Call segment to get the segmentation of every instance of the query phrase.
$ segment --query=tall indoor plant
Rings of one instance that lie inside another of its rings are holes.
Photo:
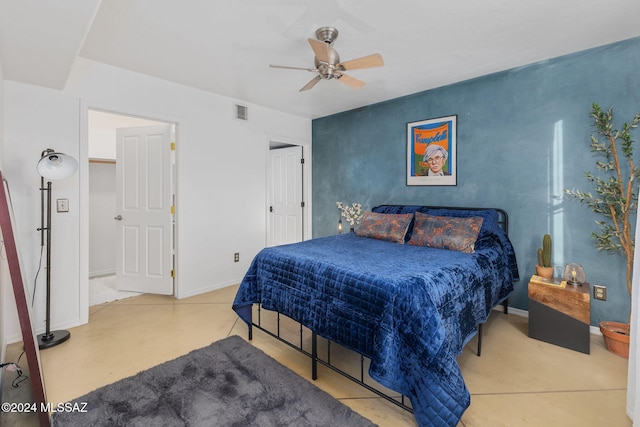
[[[637,179],[640,179],[640,169],[635,166],[633,158],[634,141],[631,136],[631,130],[637,128],[640,121],[640,112],[636,115],[630,123],[624,123],[620,131],[615,128],[613,122],[613,109],[603,110],[595,102],[592,106],[591,116],[598,136],[591,135],[591,151],[604,157],[604,160],[596,160],[595,169],[601,174],[595,175],[590,172],[585,173],[586,179],[594,185],[596,194],[587,193],[577,190],[565,190],[565,193],[585,204],[594,212],[602,216],[602,220],[597,221],[601,231],[592,233],[596,247],[600,250],[619,252],[623,254],[626,260],[626,281],[629,295],[632,296],[632,274],[635,242],[633,233],[632,214],[637,211],[638,193]],[[629,335],[629,323],[623,328],[625,334]]]

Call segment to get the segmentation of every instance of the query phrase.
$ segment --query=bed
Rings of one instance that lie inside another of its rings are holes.
[[[357,232],[313,239],[298,243],[267,248],[257,254],[240,285],[232,307],[251,328],[258,325],[253,318],[253,305],[283,314],[313,331],[314,339],[318,335],[354,351],[370,359],[368,374],[382,385],[408,397],[418,425],[456,425],[470,403],[470,397],[456,360],[466,343],[475,335],[478,325],[485,323],[493,307],[507,300],[519,275],[513,248],[507,236],[507,214],[499,209],[453,208],[400,205],[381,205],[366,213]],[[470,247],[468,235],[475,233],[475,238]],[[315,342],[311,359],[316,356]]]

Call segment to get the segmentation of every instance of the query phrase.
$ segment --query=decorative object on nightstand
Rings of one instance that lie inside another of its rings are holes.
[[[576,286],[581,286],[586,280],[586,276],[583,268],[580,264],[568,263],[565,267],[563,273],[563,278],[568,284]]]
[[[629,297],[632,296],[632,278],[635,242],[632,220],[634,221],[638,203],[637,168],[634,163],[634,142],[629,131],[640,126],[640,113],[637,113],[630,123],[624,123],[621,131],[615,128],[613,122],[613,108],[603,111],[598,104],[593,103],[591,114],[598,136],[591,135],[591,152],[605,156],[603,160],[596,160],[595,169],[603,174],[597,177],[590,172],[585,173],[586,179],[595,186],[596,195],[578,190],[563,190],[566,194],[587,205],[594,213],[602,215],[602,220],[596,222],[600,227],[600,233],[592,232],[596,248],[622,253],[626,261],[626,281]],[[631,315],[631,309],[624,332],[627,348],[625,353],[628,355],[629,330]],[[608,328],[613,322],[600,322],[601,330]],[[611,331],[611,337],[624,335],[617,329]],[[606,347],[616,354],[611,348]]]
[[[565,280],[555,279],[546,279],[535,275],[530,278],[528,286],[529,308],[529,337],[587,354],[590,354],[590,284],[585,282],[580,286],[569,286]]]
[[[543,236],[543,241],[542,248],[538,248],[537,252],[538,262],[536,266],[536,271],[537,275],[543,277],[547,279],[551,279],[553,275],[553,268],[551,264],[552,242],[551,237],[548,233]]]

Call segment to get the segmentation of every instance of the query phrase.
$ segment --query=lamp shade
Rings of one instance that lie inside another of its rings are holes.
[[[51,180],[58,180],[71,177],[76,171],[78,167],[77,161],[72,157],[62,153],[50,151],[52,152],[47,152],[42,156],[37,165],[38,173],[44,178]]]

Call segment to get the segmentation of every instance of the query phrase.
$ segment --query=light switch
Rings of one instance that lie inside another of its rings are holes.
[[[68,199],[57,199],[57,212],[69,212],[69,203]]]

